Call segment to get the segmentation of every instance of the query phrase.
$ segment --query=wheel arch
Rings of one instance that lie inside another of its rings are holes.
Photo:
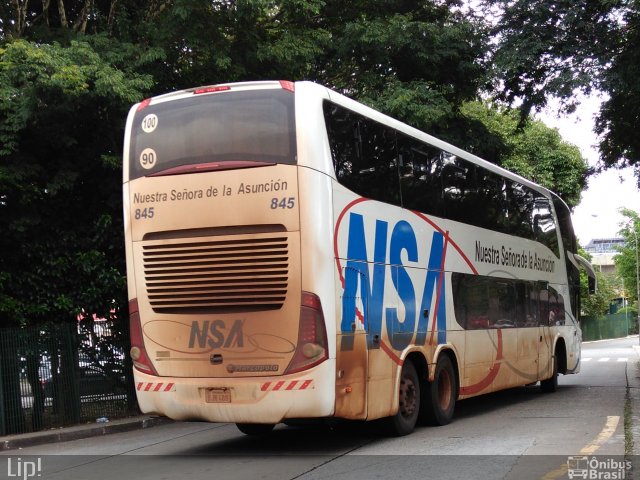
[[[429,368],[427,360],[425,356],[420,350],[415,350],[408,353],[403,362],[411,361],[414,365],[418,374],[419,378],[428,378],[429,372]]]
[[[557,339],[553,350],[553,354],[555,354],[558,362],[558,373],[565,374],[567,373],[567,366],[568,362],[567,355],[566,343],[564,338],[560,336]]]

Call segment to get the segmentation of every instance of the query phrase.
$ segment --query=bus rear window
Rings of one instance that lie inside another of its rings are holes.
[[[130,152],[130,178],[132,179],[188,165],[236,161],[296,164],[294,97],[289,91],[279,89],[250,91],[227,92],[210,95],[195,95],[190,98],[165,102],[149,106],[135,113],[132,129]]]

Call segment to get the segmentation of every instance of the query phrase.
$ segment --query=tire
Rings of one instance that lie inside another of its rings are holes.
[[[392,436],[404,436],[414,431],[416,425],[420,409],[420,381],[414,365],[409,359],[403,365],[400,376],[400,382],[398,394],[399,402],[398,413],[383,420],[386,432]]]
[[[548,379],[540,381],[540,388],[542,392],[547,393],[552,393],[558,390],[558,358],[556,353],[552,358],[553,364],[553,375]]]
[[[458,385],[457,376],[451,360],[449,356],[445,354],[441,354],[438,359],[435,369],[434,379],[432,383],[425,379],[423,381],[423,401],[420,413],[420,422],[429,425],[441,426],[450,423],[453,417],[458,391]]]
[[[236,423],[237,428],[243,433],[247,435],[254,436],[261,436],[268,435],[274,428],[276,424],[262,424],[240,423]]]

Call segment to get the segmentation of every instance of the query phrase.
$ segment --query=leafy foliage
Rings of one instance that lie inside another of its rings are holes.
[[[543,122],[530,120],[521,127],[517,113],[512,111],[478,102],[471,102],[463,105],[462,112],[467,118],[479,122],[489,135],[471,134],[467,136],[477,142],[468,148],[473,152],[490,159],[497,159],[496,163],[542,185],[559,194],[570,208],[579,204],[581,191],[585,188],[588,166],[577,147],[563,141],[557,130],[547,127]],[[486,138],[494,139],[488,145]]]
[[[336,0],[219,0],[208,2],[193,0],[60,0],[56,2],[0,2],[0,224],[2,228],[0,267],[0,322],[7,324],[35,323],[50,319],[75,321],[80,312],[92,312],[104,317],[126,310],[125,303],[120,175],[123,125],[129,105],[149,95],[197,85],[236,81],[281,78],[314,80],[334,88],[406,122],[540,182],[559,192],[570,204],[574,204],[583,185],[584,167],[574,150],[561,143],[557,135],[535,123],[515,134],[516,117],[470,103],[487,84],[487,37],[483,24],[462,14],[457,1],[384,0],[344,2]]]
[[[328,2],[325,11],[336,18],[329,18],[332,43],[323,56],[317,70],[321,74],[313,79],[332,87],[420,129],[445,138],[448,130],[462,120],[457,112],[464,101],[475,99],[479,88],[484,84],[486,69],[483,59],[487,46],[479,25],[463,17],[452,8],[448,2],[376,1],[372,2],[355,2],[346,7],[343,2]]]
[[[608,313],[611,301],[618,296],[616,292],[615,283],[615,278],[604,275],[599,271],[596,271],[597,291],[593,294],[589,294],[588,285],[588,278],[586,272],[581,270],[580,275],[581,315],[587,317],[598,318]],[[586,259],[591,260],[591,257],[581,246],[578,253]]]
[[[104,160],[121,152],[123,121],[128,105],[142,97],[142,91],[150,87],[152,79],[129,70],[139,62],[129,55],[136,51],[130,46],[97,36],[83,41],[72,40],[67,47],[56,43],[40,45],[22,40],[11,41],[0,52],[0,221],[3,226],[0,263],[2,286],[0,300],[0,319],[3,324],[21,324],[56,319],[73,319],[82,309],[108,316],[117,293],[123,291],[123,251],[120,243],[121,221],[120,165]]]
[[[640,75],[640,5],[635,0],[590,1],[586,0],[485,0],[481,4],[498,12],[499,18],[494,25],[493,33],[497,43],[492,56],[495,67],[496,88],[500,91],[500,97],[510,104],[519,102],[523,120],[533,110],[544,107],[549,97],[554,96],[562,99],[566,111],[571,112],[575,107],[575,91],[589,93],[596,89],[608,95],[608,99],[603,103],[596,122],[596,133],[601,134],[600,153],[600,168],[634,166],[640,183],[640,138],[636,133],[640,126]]]
[[[637,262],[638,258],[638,241],[640,241],[640,215],[635,211],[627,208],[623,208],[620,213],[628,220],[622,227],[620,233],[625,240],[625,246],[620,249],[620,253],[614,258],[617,270],[623,279],[625,289],[631,304],[638,299],[638,295],[637,270],[638,266]]]

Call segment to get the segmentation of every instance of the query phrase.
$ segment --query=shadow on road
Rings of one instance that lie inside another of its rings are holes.
[[[318,456],[318,452],[322,452],[322,456],[334,456],[346,453],[385,438],[384,434],[379,422],[340,421],[331,419],[323,422],[297,422],[287,425],[279,425],[270,434],[263,436],[245,436],[238,432],[238,436],[216,441],[185,450],[180,454],[189,455],[239,456],[253,457],[301,455]],[[509,407],[520,406],[550,395],[541,393],[538,386],[529,386],[507,390],[460,401],[457,406],[453,422],[461,422],[471,418]],[[558,391],[550,396],[557,402],[564,393],[569,393],[579,387],[569,386],[560,386]],[[431,428],[448,428],[446,427],[424,427],[418,426],[418,430],[426,431]]]

